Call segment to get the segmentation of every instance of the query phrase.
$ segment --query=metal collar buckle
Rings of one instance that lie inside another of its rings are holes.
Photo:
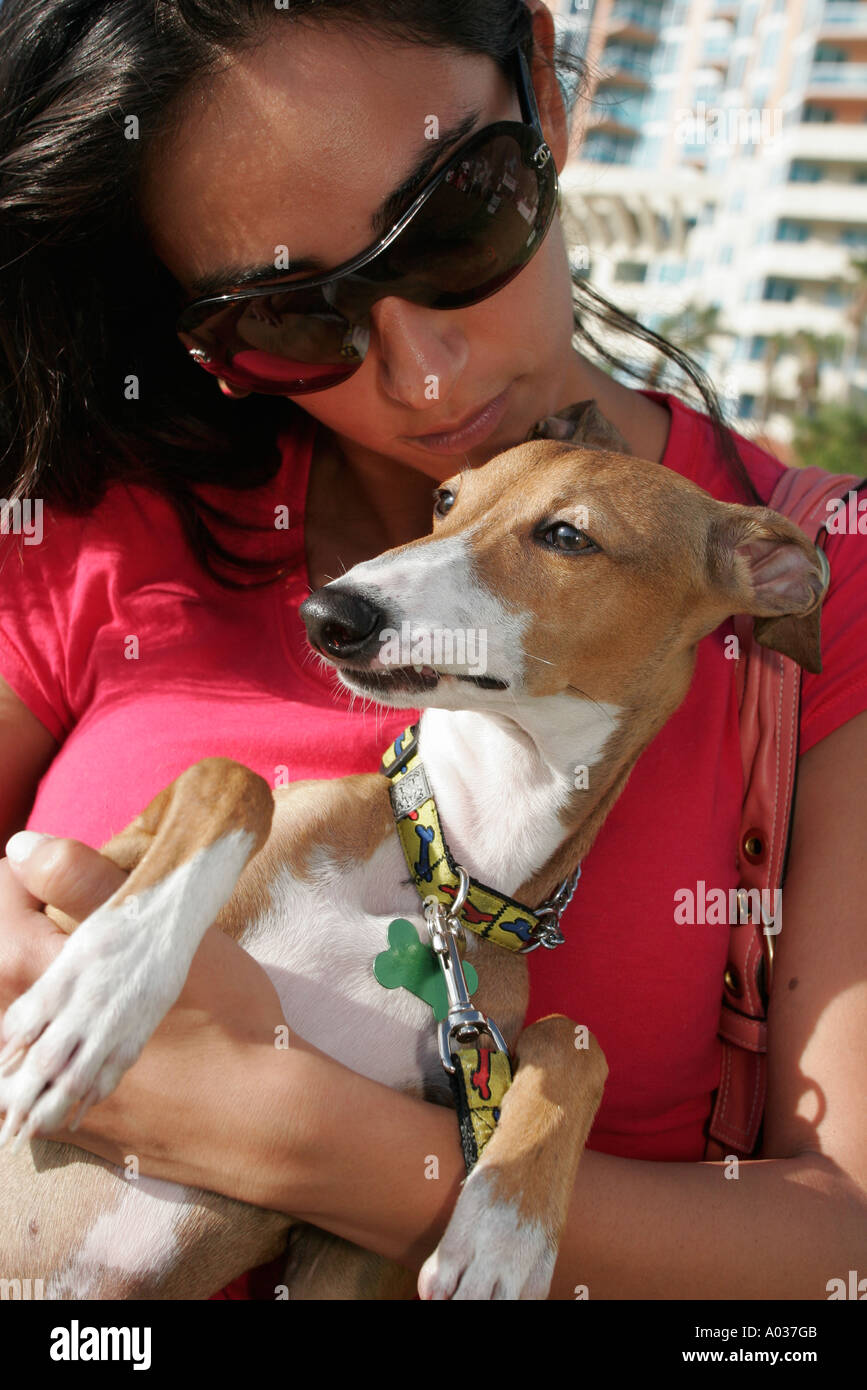
[[[438,1039],[440,1059],[445,1071],[455,1073],[455,1067],[451,1059],[453,1038],[458,1045],[474,1044],[482,1032],[489,1035],[498,1051],[508,1054],[508,1048],[496,1024],[471,1005],[458,945],[465,944],[465,933],[458,916],[466,898],[470,883],[469,875],[462,866],[456,866],[460,879],[460,885],[454,901],[448,911],[435,895],[428,895],[424,901],[424,913],[431,944],[442,969],[449,1005],[447,1017],[438,1024]]]

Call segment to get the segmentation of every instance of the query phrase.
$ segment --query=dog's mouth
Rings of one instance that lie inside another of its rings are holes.
[[[342,664],[337,668],[340,675],[356,685],[365,687],[370,693],[420,693],[436,689],[442,680],[456,680],[466,682],[487,690],[504,690],[508,688],[508,682],[492,676],[447,672],[439,672],[429,665],[379,668],[357,668]]]

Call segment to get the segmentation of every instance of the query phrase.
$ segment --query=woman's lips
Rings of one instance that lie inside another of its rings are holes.
[[[469,423],[459,430],[404,438],[409,442],[431,451],[445,453],[452,453],[480,444],[493,432],[505,413],[509,391],[508,387],[500,395],[486,404],[481,410]]]

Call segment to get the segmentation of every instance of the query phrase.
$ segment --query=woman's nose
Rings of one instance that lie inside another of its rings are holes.
[[[469,355],[467,340],[460,323],[460,310],[436,310],[389,295],[372,306],[369,318],[375,334],[370,347],[378,353],[384,388],[400,404],[415,409],[436,408],[437,401],[448,398],[467,363]]]

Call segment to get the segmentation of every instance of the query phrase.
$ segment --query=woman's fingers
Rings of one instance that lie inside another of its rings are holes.
[[[64,934],[39,908],[39,901],[25,889],[12,872],[9,859],[0,859],[0,1015],[17,998],[26,991],[48,966],[63,944]]]
[[[77,922],[81,922],[109,898],[125,881],[127,874],[95,850],[73,839],[41,836],[29,830],[12,835],[6,846],[7,859],[13,876],[39,903],[45,903],[59,909]]]

